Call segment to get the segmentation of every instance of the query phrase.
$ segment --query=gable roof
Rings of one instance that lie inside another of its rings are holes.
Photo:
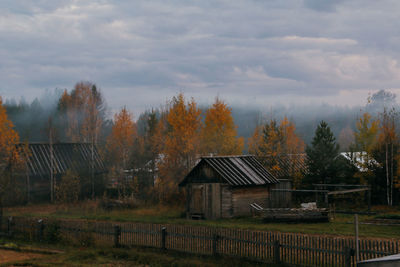
[[[63,175],[68,169],[79,172],[80,171],[90,170],[92,161],[91,145],[87,143],[55,143],[53,146],[53,169],[55,175]],[[28,174],[31,176],[49,176],[51,167],[50,159],[51,157],[50,148],[50,144],[46,143],[31,143],[27,145],[29,149],[27,162],[28,170]],[[95,174],[104,173],[106,170],[104,163],[98,152],[96,146],[94,146],[93,161]],[[17,147],[24,149],[25,145],[23,144],[18,144]]]
[[[189,173],[179,185],[180,186],[185,186],[194,171],[203,164],[209,165],[214,171],[218,173],[225,182],[232,186],[240,186],[263,185],[279,183],[279,182],[269,171],[264,168],[254,156],[250,155],[243,155],[239,156],[222,156],[202,157],[200,161]]]

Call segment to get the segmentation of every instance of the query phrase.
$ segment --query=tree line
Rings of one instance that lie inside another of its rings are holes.
[[[321,121],[317,127],[309,144],[296,128],[295,121],[289,117],[262,119],[258,120],[249,137],[240,137],[238,133],[240,129],[234,122],[233,111],[223,100],[217,97],[210,107],[200,108],[193,98],[187,98],[182,94],[176,95],[161,107],[144,112],[135,120],[133,114],[124,106],[111,118],[103,95],[95,84],[88,82],[78,82],[72,90],[56,91],[52,96],[54,105],[42,106],[40,100],[35,100],[30,104],[9,101],[5,103],[0,102],[0,164],[2,180],[7,180],[4,170],[10,158],[21,158],[13,148],[19,141],[74,142],[83,142],[98,148],[106,161],[109,171],[108,176],[104,183],[115,182],[118,197],[135,197],[160,202],[180,202],[183,196],[177,185],[194,165],[200,156],[209,155],[232,155],[247,152],[258,156],[268,169],[277,173],[284,168],[292,170],[290,166],[283,166],[279,158],[289,156],[293,165],[296,160],[307,166],[306,171],[300,171],[294,167],[291,176],[295,188],[308,188],[314,183],[331,183],[366,184],[372,186],[374,203],[397,204],[399,195],[398,152],[399,139],[397,135],[398,115],[396,109],[395,94],[382,90],[368,98],[368,102],[352,127],[346,126],[340,131],[339,138],[345,144],[349,160],[340,155],[340,147],[328,123]],[[68,173],[62,184],[71,185],[72,191],[77,192],[76,180],[71,180],[79,174]],[[85,179],[89,181],[92,187],[88,196],[95,197],[95,176],[90,172]],[[53,198],[66,194],[55,191]],[[307,157],[294,157],[303,154]],[[70,195],[63,198],[71,199]]]

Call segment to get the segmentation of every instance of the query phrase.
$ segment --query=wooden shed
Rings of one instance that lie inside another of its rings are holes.
[[[17,147],[25,152],[27,157],[25,173],[20,173],[16,175],[23,179],[26,186],[27,196],[27,200],[37,200],[48,199],[50,194],[50,181],[51,173],[53,173],[55,179],[58,183],[63,175],[69,170],[73,171],[79,174],[84,174],[89,177],[92,169],[96,180],[102,175],[107,172],[104,162],[98,151],[97,147],[93,145],[93,151],[90,144],[86,143],[56,143],[51,145],[48,143],[30,143],[27,147],[29,151],[25,151],[27,145],[23,144],[18,144]]]
[[[187,193],[186,210],[187,218],[201,218],[208,219],[229,218],[239,216],[246,216],[251,215],[251,204],[255,202],[260,205],[266,205],[269,195],[271,187],[280,182],[268,171],[264,168],[254,156],[247,155],[245,156],[224,156],[202,157],[198,164],[191,170],[179,185],[181,187],[185,187]]]

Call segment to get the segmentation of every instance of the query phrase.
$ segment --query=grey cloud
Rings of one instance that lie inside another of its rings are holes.
[[[400,80],[398,27],[400,23],[397,18],[400,7],[397,2],[386,0],[379,4],[371,0],[327,1],[296,0],[284,1],[185,1],[181,0],[165,1],[46,1],[39,2],[25,1],[8,1],[0,3],[0,78],[2,82],[0,93],[5,96],[24,95],[31,97],[44,88],[71,88],[75,82],[83,79],[95,82],[102,88],[113,107],[127,105],[134,109],[160,104],[168,97],[180,91],[206,100],[214,98],[219,93],[228,100],[252,103],[254,97],[261,99],[311,97],[309,98],[339,97],[343,91],[365,93],[365,89],[398,88]]]
[[[319,11],[331,12],[336,10],[336,6],[341,3],[345,1],[343,0],[326,0],[328,1],[322,0],[304,0],[304,3],[306,7]]]

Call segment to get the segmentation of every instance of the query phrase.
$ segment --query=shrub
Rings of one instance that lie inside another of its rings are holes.
[[[63,203],[75,203],[78,201],[80,192],[80,180],[77,174],[76,174],[70,170],[67,170],[67,171],[63,177],[62,176],[61,183],[57,186],[56,191],[56,197],[58,202]]]

